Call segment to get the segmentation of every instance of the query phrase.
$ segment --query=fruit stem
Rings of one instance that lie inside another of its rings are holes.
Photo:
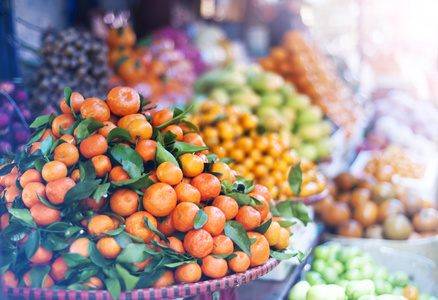
[[[30,131],[29,127],[21,111],[14,100],[3,90],[0,90],[0,93],[5,96],[8,101],[13,105],[20,119],[23,124],[24,128],[28,131],[26,132],[30,132]]]

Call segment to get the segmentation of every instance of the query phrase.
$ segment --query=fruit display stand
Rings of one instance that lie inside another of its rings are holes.
[[[241,285],[252,281],[268,273],[278,266],[279,262],[271,257],[266,263],[260,266],[249,269],[242,273],[238,273],[226,276],[222,278],[213,280],[208,280],[190,284],[182,284],[158,288],[139,289],[121,293],[119,299],[172,299],[186,297],[192,300],[229,299],[229,300],[238,299],[236,288]],[[35,288],[27,288],[3,286],[2,291],[6,299],[15,299],[18,297],[21,299],[78,299],[112,299],[109,292],[105,290],[88,291],[86,290],[58,290]]]

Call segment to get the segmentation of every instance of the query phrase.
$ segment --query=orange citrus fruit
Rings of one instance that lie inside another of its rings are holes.
[[[46,194],[48,199],[52,204],[57,205],[64,203],[64,199],[67,192],[76,185],[76,184],[73,179],[72,179],[68,177],[65,177],[52,182],[49,182],[46,186]]]
[[[175,185],[181,182],[183,178],[183,173],[181,169],[177,166],[170,162],[163,162],[157,167],[156,174],[159,180],[170,185]]]
[[[213,248],[213,239],[211,235],[206,230],[202,229],[193,229],[186,234],[184,238],[184,247],[187,253],[192,255],[197,258],[203,258],[210,254]]]
[[[110,199],[110,206],[113,211],[121,216],[128,216],[132,214],[137,211],[139,195],[135,192],[129,189],[122,188],[113,193]]]
[[[222,258],[217,258],[210,255],[207,256],[203,258],[203,262],[201,268],[203,274],[209,277],[214,278],[220,278],[225,276],[228,270],[228,265],[226,260]]]
[[[196,204],[189,202],[182,202],[177,205],[172,213],[172,224],[175,229],[182,232],[186,232],[193,228],[195,218],[200,208]]]
[[[173,188],[169,185],[165,183],[157,183],[147,188],[143,196],[143,205],[146,210],[154,216],[159,217],[168,216],[175,207],[177,203],[177,199],[176,194]]]
[[[97,121],[104,122],[109,120],[111,113],[109,108],[107,104],[103,101],[97,98],[88,98],[86,99],[85,99],[81,106],[80,111],[82,118],[85,119],[91,117],[93,117],[95,121]]]
[[[151,223],[157,228],[157,222],[155,218],[149,213],[144,211],[138,211],[126,219],[126,231],[131,234],[140,238],[147,244],[156,234],[148,227],[144,225],[145,221],[145,218],[148,218]]]
[[[220,195],[221,189],[221,184],[218,178],[211,174],[207,173],[202,173],[193,178],[190,183],[193,186],[198,189],[201,194],[201,201],[206,201],[213,197],[214,198],[215,198]]]
[[[47,163],[43,166],[41,174],[42,174],[43,179],[47,182],[51,182],[66,177],[68,173],[67,167],[63,162],[57,161],[52,161]]]
[[[140,108],[141,102],[139,94],[131,87],[115,87],[108,93],[107,98],[107,104],[114,115],[121,116],[125,116],[131,114],[137,113]]]

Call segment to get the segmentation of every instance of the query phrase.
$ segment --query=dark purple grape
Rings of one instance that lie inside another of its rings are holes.
[[[15,101],[20,103],[20,102],[22,103],[27,101],[28,99],[28,95],[25,91],[21,90],[17,90],[15,96]]]
[[[12,147],[11,143],[7,142],[9,141],[4,140],[2,141],[0,141],[0,154],[6,154],[7,152],[8,151],[12,151]]]
[[[2,129],[8,126],[8,125],[10,121],[10,119],[9,114],[2,112],[0,112],[0,129]]]
[[[24,128],[22,127],[16,130],[14,135],[16,142],[20,143],[18,144],[22,144],[26,143],[29,137],[29,132]]]

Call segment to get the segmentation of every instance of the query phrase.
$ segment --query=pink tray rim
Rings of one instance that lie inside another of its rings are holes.
[[[210,293],[221,290],[235,287],[254,280],[266,274],[274,269],[280,262],[271,257],[266,263],[260,266],[252,268],[244,272],[230,275],[217,279],[208,280],[189,284],[183,284],[160,288],[137,289],[121,293],[119,299],[123,300],[130,299],[170,299],[194,296]],[[62,290],[35,288],[25,288],[19,287],[3,286],[2,291],[6,299],[78,299],[95,300],[112,299],[107,290]]]

